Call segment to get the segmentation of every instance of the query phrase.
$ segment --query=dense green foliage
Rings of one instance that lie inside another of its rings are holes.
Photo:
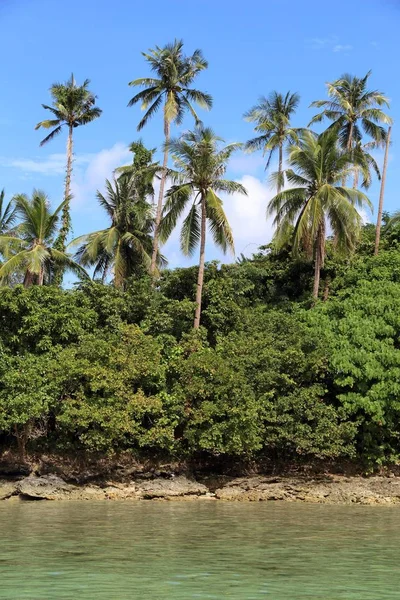
[[[386,170],[392,118],[384,112],[389,102],[382,92],[368,89],[370,72],[363,79],[346,74],[327,85],[327,99],[313,102],[311,107],[322,109],[309,123],[331,122],[321,134],[290,123],[300,101],[299,94],[271,92],[244,115],[253,124],[255,136],[244,145],[248,151],[262,150],[269,168],[272,156],[278,154],[278,172],[270,177],[277,191],[265,211],[275,217],[276,232],[271,245],[260,248],[258,254],[229,265],[206,263],[206,239],[211,239],[224,251],[234,248],[233,234],[223,207],[224,196],[248,194],[242,184],[225,178],[231,154],[242,144],[227,145],[200,121],[194,107],[212,108],[212,95],[191,86],[209,64],[199,49],[187,56],[180,40],[143,54],[152,76],[133,80],[129,85],[140,89],[128,103],[145,111],[136,128],[141,129],[156,115],[162,113],[164,139],[162,164],[153,159],[156,149],[148,149],[140,139],[132,144],[133,163],[119,167],[96,198],[109,219],[106,228],[79,237],[69,244],[73,130],[98,118],[101,114],[87,80],[78,86],[73,76],[65,83],[51,86],[52,106],[43,105],[55,118],[37,124],[50,131],[41,146],[66,128],[68,132],[64,201],[53,212],[43,191],[17,195],[6,205],[4,192],[0,192],[0,450],[17,446],[23,460],[29,452],[93,453],[193,460],[254,460],[285,464],[300,461],[355,461],[369,469],[400,461],[400,237],[399,214],[382,216]],[[199,247],[199,267],[168,271],[161,247],[179,225],[182,253],[191,255]],[[377,226],[364,224],[360,210],[372,204],[360,188],[368,189],[373,176],[381,177],[379,167],[370,151],[385,145]],[[194,118],[195,130],[171,135],[171,128],[179,128],[186,112]],[[66,269],[75,272],[79,281],[73,290],[60,289]],[[157,205],[154,197],[159,182]]]
[[[197,331],[192,330],[193,301],[198,269],[194,268],[165,271],[156,289],[148,278],[131,279],[123,291],[98,283],[88,283],[72,291],[46,286],[0,288],[0,440],[3,448],[18,444],[21,451],[131,452],[137,456],[167,456],[184,459],[205,456],[280,460],[357,460],[371,467],[399,460],[400,376],[400,253],[395,249],[383,250],[378,257],[366,256],[361,245],[359,254],[349,263],[330,250],[322,276],[324,285],[329,287],[329,298],[311,307],[312,272],[309,263],[265,250],[251,259],[228,265],[207,264],[205,269],[203,326]]]

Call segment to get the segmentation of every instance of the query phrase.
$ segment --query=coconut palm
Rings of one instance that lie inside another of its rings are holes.
[[[17,216],[17,211],[14,200],[12,198],[7,204],[5,201],[5,191],[4,189],[0,191],[0,235],[13,235],[13,227],[15,223]],[[2,256],[3,260],[7,260],[9,257],[8,253],[9,249],[9,246],[5,246],[2,252]],[[3,279],[2,283],[7,285],[11,282],[11,278],[6,278],[8,279]]]
[[[52,130],[40,143],[41,147],[58,135],[65,126],[68,130],[67,149],[66,176],[65,181],[64,204],[62,216],[62,225],[57,243],[60,250],[64,251],[68,234],[70,230],[70,208],[73,143],[73,132],[75,128],[88,124],[100,116],[102,112],[100,108],[95,106],[96,96],[88,88],[90,80],[86,79],[82,85],[77,85],[73,73],[66,83],[54,83],[49,90],[53,101],[51,106],[42,104],[43,108],[51,112],[54,118],[37,123],[35,129],[43,128]]]
[[[17,210],[13,199],[6,204],[5,201],[5,191],[4,189],[0,191],[0,235],[9,233],[15,222],[17,216],[16,214]]]
[[[154,161],[153,158],[156,148],[149,149],[144,146],[143,142],[139,139],[128,147],[134,156],[131,164],[118,167],[115,171],[118,178],[134,178],[134,185],[135,191],[138,197],[144,201],[151,197],[152,203],[154,199],[154,187],[153,183],[155,177],[159,178],[162,173],[162,168],[159,163]]]
[[[70,244],[74,246],[80,245],[75,256],[77,261],[84,266],[94,266],[94,277],[100,276],[103,282],[112,270],[114,277],[114,285],[118,288],[123,287],[127,278],[144,270],[149,270],[151,259],[154,223],[153,210],[150,204],[138,196],[134,179],[124,177],[112,182],[106,180],[106,195],[97,191],[97,196],[100,206],[106,210],[111,222],[108,228],[79,237]],[[159,256],[157,261],[159,265],[163,264],[163,259]]]
[[[337,142],[337,131],[328,130],[319,136],[309,131],[305,131],[300,135],[298,144],[293,145],[289,148],[288,159],[289,167],[285,173],[288,181],[293,187],[277,194],[269,203],[268,214],[275,215],[275,224],[277,228],[277,238],[285,239],[290,226],[294,226],[292,234],[292,246],[294,254],[303,250],[312,254],[314,261],[314,274],[313,297],[318,297],[321,268],[324,266],[326,236],[328,227],[334,235],[338,251],[347,252],[352,251],[360,231],[362,220],[357,207],[372,206],[365,194],[360,191],[340,185],[342,178],[346,178],[352,170],[354,162],[358,158],[354,153],[342,151]]]
[[[189,111],[195,120],[196,124],[200,122],[193,105],[194,102],[204,109],[212,108],[212,97],[208,94],[190,87],[192,83],[199,73],[207,68],[208,64],[200,50],[196,50],[189,58],[183,54],[183,41],[175,40],[173,44],[168,44],[162,48],[157,46],[146,53],[142,53],[156,76],[132,80],[128,85],[145,88],[129,100],[128,106],[132,106],[140,102],[142,110],[146,111],[138,126],[138,130],[142,129],[159,109],[163,106],[163,115],[165,143],[164,149],[163,168],[160,185],[155,222],[154,238],[151,265],[151,273],[155,273],[158,249],[159,231],[167,172],[170,131],[171,122],[181,125],[185,111]]]
[[[299,130],[292,127],[290,123],[291,117],[296,110],[300,100],[299,94],[288,92],[285,96],[274,91],[267,97],[260,97],[258,104],[245,113],[245,119],[255,123],[255,130],[258,135],[246,143],[246,149],[250,151],[261,150],[268,156],[266,166],[267,170],[276,151],[278,151],[278,165],[277,192],[279,193],[283,186],[283,154],[284,148],[287,143],[292,143],[296,140]]]
[[[200,323],[203,281],[204,275],[206,233],[208,224],[214,242],[225,252],[229,249],[234,250],[234,245],[232,232],[223,209],[223,203],[218,194],[221,192],[231,194],[236,193],[247,194],[245,188],[239,183],[224,179],[228,161],[232,153],[239,148],[241,144],[231,144],[220,149],[217,145],[224,141],[217,137],[211,129],[200,127],[194,131],[186,133],[179,139],[173,140],[168,144],[177,170],[174,177],[175,183],[168,191],[160,233],[162,242],[166,241],[186,208],[190,206],[189,211],[182,224],[180,239],[182,252],[186,255],[192,255],[198,245],[200,245],[199,268],[197,284],[194,328],[198,328]]]
[[[337,128],[341,146],[348,152],[352,150],[356,144],[362,141],[363,133],[367,134],[375,143],[381,144],[385,142],[387,133],[382,124],[391,124],[392,120],[380,107],[384,106],[389,107],[389,100],[382,92],[375,90],[369,90],[367,86],[371,71],[369,71],[364,77],[360,78],[347,74],[335,81],[327,84],[329,100],[318,100],[311,103],[310,107],[323,108],[323,110],[312,118],[309,125],[320,122],[325,118],[333,122],[330,127]]]
[[[8,258],[0,268],[0,279],[4,280],[12,275],[22,273],[24,277],[24,285],[27,287],[33,284],[43,285],[45,283],[51,283],[54,271],[57,266],[70,269],[81,277],[87,277],[86,272],[65,253],[54,247],[54,240],[58,230],[59,213],[63,210],[67,201],[63,201],[54,212],[50,211],[48,198],[42,191],[34,190],[31,199],[23,194],[14,197],[16,215],[20,221],[13,231],[13,235],[7,234],[0,235],[0,251]]]

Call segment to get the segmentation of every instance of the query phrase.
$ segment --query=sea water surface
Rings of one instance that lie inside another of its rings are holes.
[[[123,600],[127,599],[160,600],[215,599],[252,600],[263,598],[274,600],[383,600],[400,598],[400,507],[332,506],[295,503],[228,503],[208,501],[178,502],[8,502],[0,503],[0,599],[18,599],[41,600],[65,599],[72,600]]]

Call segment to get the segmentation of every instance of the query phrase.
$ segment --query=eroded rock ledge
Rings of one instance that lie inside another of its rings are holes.
[[[133,479],[127,482],[106,481],[81,485],[70,483],[55,474],[39,476],[32,475],[13,481],[0,479],[0,501],[15,498],[23,500],[116,500],[187,500],[202,499],[228,501],[296,501],[329,504],[400,504],[400,477],[368,477],[320,476],[316,478],[255,476],[236,478],[225,478],[224,483],[217,483],[211,479],[207,480],[207,485],[185,475],[156,477],[151,479]]]

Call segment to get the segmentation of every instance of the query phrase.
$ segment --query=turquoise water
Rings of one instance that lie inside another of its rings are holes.
[[[123,600],[128,599],[161,600],[213,599],[328,600],[383,600],[400,598],[400,508],[355,506],[343,507],[277,503],[244,504],[200,501],[187,503],[171,502],[104,502],[4,502],[0,504],[0,599],[54,600]]]

